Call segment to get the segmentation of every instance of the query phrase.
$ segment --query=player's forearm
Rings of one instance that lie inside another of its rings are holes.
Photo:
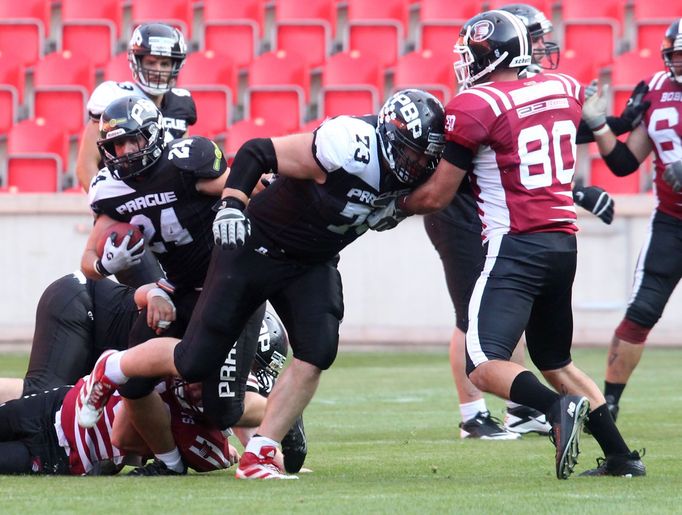
[[[81,270],[86,277],[93,280],[98,280],[104,277],[97,269],[96,263],[99,261],[99,257],[95,251],[91,249],[86,249],[83,254],[81,262]]]

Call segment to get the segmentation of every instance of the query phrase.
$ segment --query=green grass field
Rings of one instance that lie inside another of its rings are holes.
[[[235,481],[232,471],[175,478],[138,478],[0,477],[0,514],[106,513],[325,513],[404,513],[681,513],[680,500],[682,442],[680,435],[682,392],[682,349],[648,349],[622,399],[620,428],[633,449],[646,448],[647,478],[571,478],[564,482],[554,477],[553,447],[546,437],[528,436],[519,441],[493,442],[459,440],[456,426],[459,418],[446,352],[342,352],[332,369],[324,374],[319,392],[304,415],[310,447],[306,466],[314,470],[297,481],[269,482]],[[602,384],[605,349],[580,349],[574,353],[575,362]],[[24,370],[26,355],[1,355],[0,375],[21,376]],[[578,473],[593,466],[601,451],[590,436],[584,436]],[[503,402],[488,397],[488,404],[495,416],[503,416]]]

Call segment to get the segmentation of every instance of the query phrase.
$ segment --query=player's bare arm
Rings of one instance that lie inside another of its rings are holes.
[[[466,171],[443,159],[441,159],[434,173],[428,181],[408,195],[404,202],[403,208],[409,213],[420,214],[432,212],[440,210],[447,206],[452,200],[455,194],[466,174]]]
[[[86,192],[88,191],[93,177],[97,174],[100,156],[96,142],[99,137],[99,125],[98,121],[90,120],[84,128],[78,153],[76,165],[76,174],[79,182]]]

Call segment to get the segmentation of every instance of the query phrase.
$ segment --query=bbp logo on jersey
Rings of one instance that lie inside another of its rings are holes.
[[[488,20],[482,20],[475,23],[471,28],[471,40],[475,42],[481,42],[487,40],[493,33],[495,28],[492,22]]]

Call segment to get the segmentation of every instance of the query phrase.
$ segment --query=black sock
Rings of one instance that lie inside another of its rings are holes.
[[[547,413],[549,409],[561,396],[541,383],[533,373],[529,371],[524,371],[515,377],[510,389],[510,400],[518,404],[531,407],[543,413]]]
[[[608,403],[617,405],[624,390],[626,384],[616,383],[612,383],[605,381],[604,395],[606,398]]]
[[[606,457],[617,454],[621,455],[628,454],[630,451],[618,429],[610,413],[606,404],[604,404],[598,408],[589,412],[588,418],[586,425],[589,430],[602,449]]]

